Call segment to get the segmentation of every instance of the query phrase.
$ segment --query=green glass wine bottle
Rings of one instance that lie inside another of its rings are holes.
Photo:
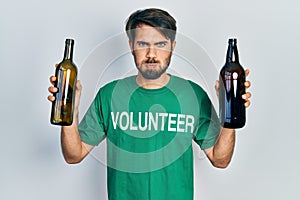
[[[51,118],[50,120],[51,124],[65,126],[70,126],[73,122],[73,118],[74,106],[75,96],[77,77],[77,68],[73,61],[73,57],[74,41],[73,39],[66,39],[65,44],[65,48],[63,60],[57,66],[55,71],[56,81],[54,86],[59,90],[55,95],[55,100],[52,104]]]
[[[242,66],[240,65],[237,47],[237,39],[229,39],[226,60],[226,62],[220,72],[219,81],[219,112],[221,125],[226,128],[241,128],[245,125],[246,119],[246,110],[244,105],[245,101],[242,97],[243,94],[245,94],[245,85],[244,87],[245,79],[245,72]]]

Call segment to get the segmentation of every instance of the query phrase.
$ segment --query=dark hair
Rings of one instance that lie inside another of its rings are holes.
[[[160,32],[168,39],[170,39],[172,43],[175,39],[177,27],[176,26],[176,20],[167,12],[163,10],[155,8],[148,8],[150,9],[138,10],[131,14],[127,20],[126,27],[126,32],[129,39],[129,40],[134,41],[135,35],[135,30],[139,25],[144,24],[148,25],[155,28]]]

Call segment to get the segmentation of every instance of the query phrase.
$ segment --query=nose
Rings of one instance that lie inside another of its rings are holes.
[[[146,57],[149,58],[156,58],[157,54],[157,51],[155,47],[149,47],[147,50],[147,52]]]

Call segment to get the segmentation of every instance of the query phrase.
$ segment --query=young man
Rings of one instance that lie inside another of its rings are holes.
[[[158,9],[146,9],[137,11],[130,16],[126,25],[126,29],[132,54],[138,71],[137,75],[129,77],[109,83],[100,89],[82,121],[78,124],[78,109],[81,91],[81,83],[77,81],[77,86],[74,115],[75,119],[71,126],[63,126],[61,130],[62,150],[67,163],[78,163],[97,145],[105,138],[107,138],[107,172],[108,194],[110,200],[132,200],[136,199],[143,200],[193,200],[193,162],[192,141],[196,142],[204,150],[214,167],[223,168],[227,167],[231,159],[235,143],[235,130],[221,127],[215,110],[205,91],[198,85],[193,82],[177,77],[167,73],[173,51],[176,45],[175,37],[176,33],[176,20],[165,11]],[[248,91],[243,97],[246,101],[245,106],[249,107],[250,103],[249,99],[251,95]],[[48,89],[53,94],[58,90],[53,86]],[[51,84],[55,83],[56,77],[50,76]],[[48,100],[53,101],[55,96],[49,95]],[[248,88],[251,82],[247,81],[244,85]]]

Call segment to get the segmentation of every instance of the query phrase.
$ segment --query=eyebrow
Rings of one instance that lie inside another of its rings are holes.
[[[167,44],[169,42],[167,41],[160,41],[153,44],[156,45],[157,45],[161,43]],[[150,43],[149,42],[141,41],[135,41],[138,43],[143,43],[149,45]]]
[[[136,41],[136,43],[141,43],[150,44],[148,42],[142,41]]]

